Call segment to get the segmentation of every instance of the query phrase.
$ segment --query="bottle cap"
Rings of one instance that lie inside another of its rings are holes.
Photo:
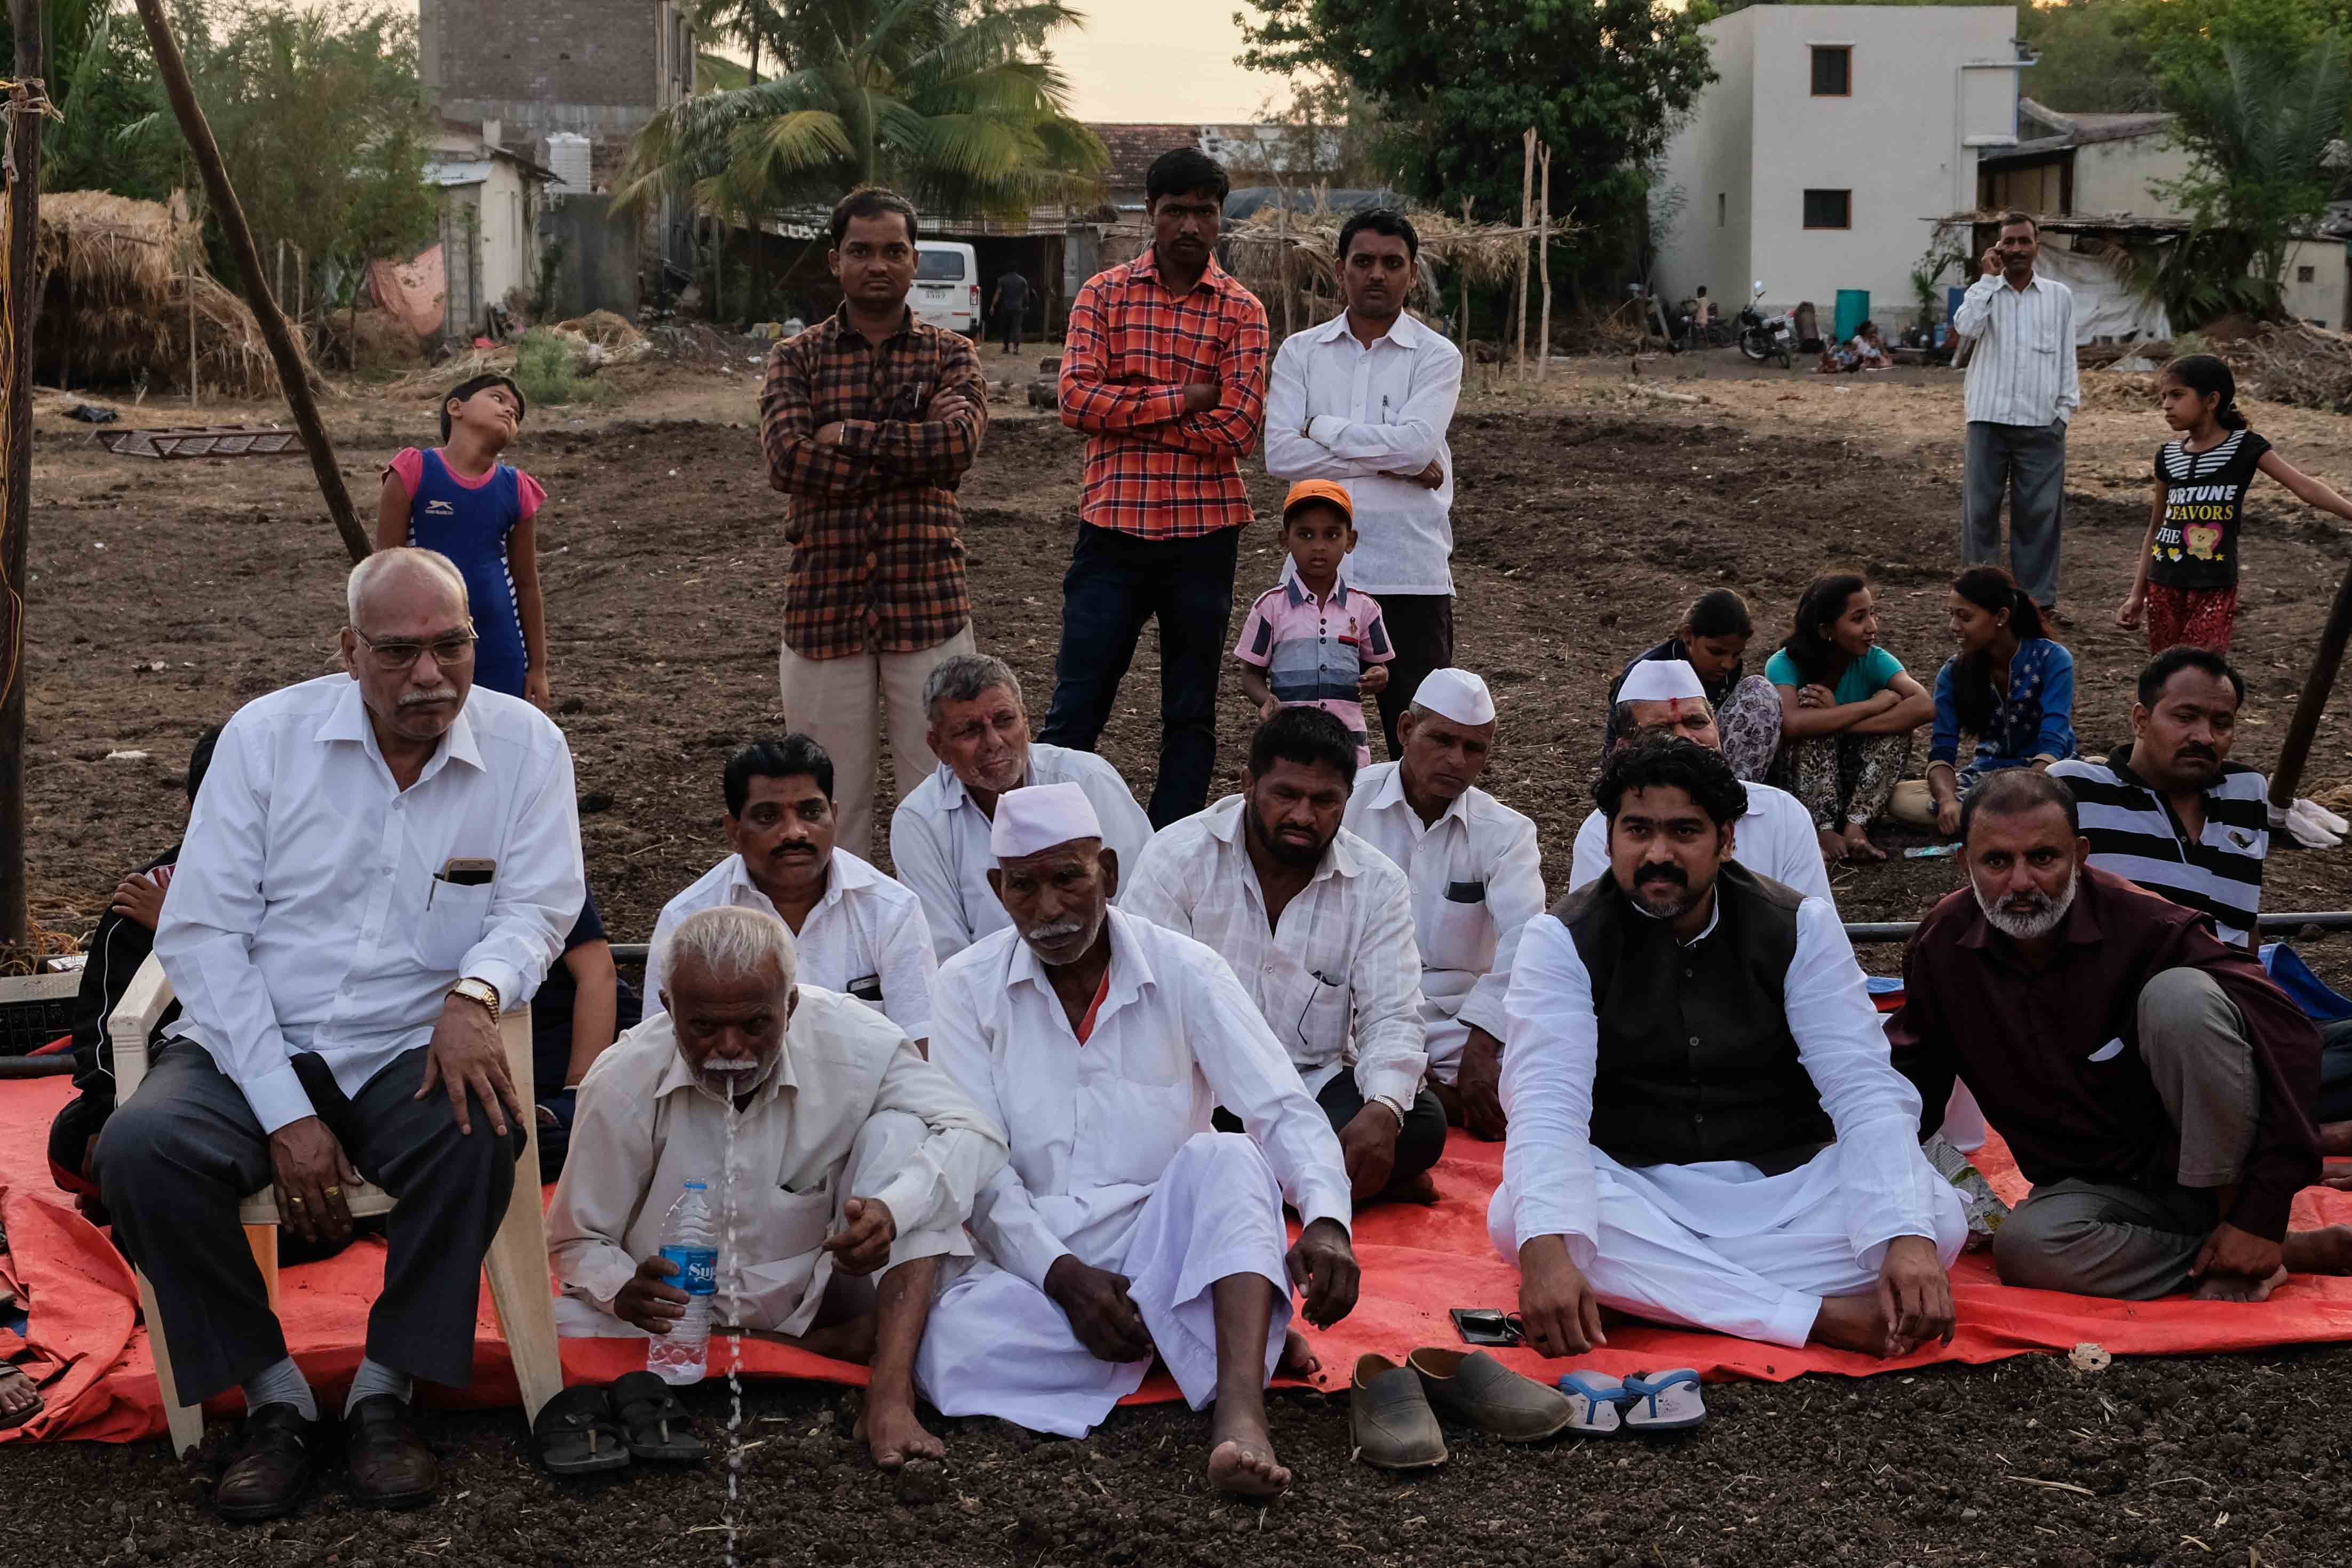
[[[698,1180],[690,1180],[684,1183],[685,1189],[691,1191],[708,1191],[708,1186],[706,1182]]]

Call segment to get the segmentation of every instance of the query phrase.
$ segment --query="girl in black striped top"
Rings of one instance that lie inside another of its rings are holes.
[[[2190,643],[2227,653],[2232,640],[2239,579],[2239,539],[2244,500],[2257,473],[2268,474],[2305,503],[2352,521],[2352,505],[2331,488],[2298,471],[2251,429],[2236,405],[2234,376],[2220,357],[2201,354],[2173,360],[2158,376],[2159,401],[2167,424],[2182,434],[2161,449],[2154,465],[2155,488],[2150,520],[2132,591],[2116,613],[2117,623],[2130,628],[2146,620],[2150,653]]]

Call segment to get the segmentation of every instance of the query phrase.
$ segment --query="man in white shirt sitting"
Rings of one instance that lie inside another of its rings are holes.
[[[835,843],[835,771],[830,755],[812,737],[795,733],[780,741],[764,738],[737,751],[724,767],[725,829],[733,852],[665,905],[653,933],[644,987],[647,1012],[658,1011],[667,977],[667,939],[689,915],[710,907],[747,907],[780,917],[793,933],[799,977],[808,985],[849,995],[882,1013],[921,1050],[929,1037],[930,977],[938,967],[920,900],[911,890]]]
[[[873,1368],[861,1436],[882,1469],[945,1452],[916,1418],[911,1376],[942,1258],[971,1255],[963,1228],[979,1186],[1004,1164],[1002,1133],[887,1017],[838,993],[797,982],[795,946],[783,924],[761,910],[719,907],[691,914],[667,937],[664,1009],[608,1049],[583,1082],[569,1158],[548,1216],[551,1259],[562,1289],[556,1317],[564,1334],[627,1337],[667,1334],[688,1302],[659,1246],[667,1214],[689,1179],[707,1182],[723,1238],[711,1312],[714,1321]],[[739,1122],[729,1143],[730,1102]]]
[[[1489,1208],[1490,1239],[1522,1270],[1520,1305],[1529,1343],[1549,1357],[1581,1354],[1602,1341],[1600,1309],[1793,1347],[1813,1342],[1887,1357],[1951,1333],[1955,1315],[1947,1271],[1968,1233],[1961,1198],[1920,1154],[1918,1093],[1898,1071],[1835,911],[1730,862],[1731,836],[1745,803],[1740,781],[1717,752],[1667,739],[1615,755],[1596,792],[1611,827],[1611,874],[1580,887],[1524,932],[1510,990],[1503,1092],[1510,1124],[1503,1181]]]
[[[1834,906],[1834,897],[1814,825],[1804,805],[1789,792],[1760,782],[1747,782],[1747,809],[1737,822],[1730,856],[1747,869]],[[1686,661],[1642,662],[1630,667],[1615,711],[1616,753],[1638,744],[1663,738],[1682,738],[1719,753],[1723,748],[1714,713],[1696,671]],[[1604,815],[1596,809],[1580,824],[1574,845],[1570,886],[1579,887],[1610,872],[1609,830]]]
[[[1398,725],[1403,750],[1399,762],[1375,765],[1358,774],[1343,822],[1407,873],[1422,977],[1429,1089],[1445,1108],[1449,1122],[1487,1140],[1501,1140],[1505,1126],[1498,1096],[1505,995],[1521,929],[1546,906],[1535,823],[1475,785],[1486,765],[1497,727],[1494,702],[1482,679],[1465,670],[1443,667],[1430,674]]]
[[[1221,1491],[1265,1496],[1285,1490],[1291,1475],[1275,1458],[1262,1394],[1278,1365],[1314,1370],[1302,1338],[1287,1331],[1293,1283],[1303,1289],[1307,1320],[1326,1328],[1353,1309],[1358,1283],[1341,1155],[1328,1124],[1223,961],[1202,945],[1110,907],[1120,870],[1083,790],[1066,784],[1029,788],[1001,800],[991,837],[1000,865],[991,875],[1013,923],[943,966],[936,988],[934,1059],[1008,1134],[1012,1161],[981,1189],[970,1223],[982,1260],[959,1267],[939,1298],[918,1365],[919,1385],[943,1415],[992,1414],[1038,1431],[1081,1437],[1139,1385],[1157,1354],[1195,1410],[1215,1400],[1208,1474]],[[1237,1113],[1246,1135],[1212,1131],[1213,1106]],[[1301,1238],[1286,1251],[1285,1200],[1302,1216]]]
[[[280,1216],[301,1237],[340,1242],[351,1233],[343,1186],[362,1177],[395,1194],[383,1287],[343,1415],[353,1491],[374,1506],[421,1506],[433,1497],[438,1470],[409,1417],[412,1377],[460,1386],[470,1381],[482,1260],[507,1208],[531,1104],[509,1080],[498,1022],[500,1010],[529,1002],[584,901],[572,758],[561,731],[530,702],[473,687],[475,635],[461,574],[440,554],[407,548],[378,551],[350,574],[341,674],[304,682],[249,702],[226,724],[193,815],[153,947],[183,1009],[140,1090],[109,1121],[95,1162],[118,1239],[145,1272],[167,1322],[177,1396],[193,1405],[241,1384],[248,1413],[243,1441],[213,1494],[222,1516],[244,1521],[282,1516],[300,1500],[324,1445],[315,1395],[293,1361],[237,1220],[242,1197],[273,1184]]]
[[[1445,1110],[1424,1086],[1427,1065],[1412,890],[1399,866],[1341,823],[1356,773],[1356,739],[1339,719],[1318,708],[1297,706],[1262,723],[1253,736],[1242,792],[1162,830],[1146,849],[1122,905],[1127,912],[1206,943],[1234,969],[1339,1134],[1354,1197],[1360,1205],[1385,1197],[1428,1202],[1437,1196],[1429,1172],[1444,1151]]]
[[[1009,923],[989,883],[995,863],[989,849],[991,823],[1002,795],[1024,786],[1073,781],[1085,791],[1105,830],[1105,842],[1130,866],[1153,833],[1149,820],[1116,768],[1095,754],[1032,741],[1020,684],[1009,666],[992,655],[965,654],[944,660],[931,671],[925,686],[929,747],[941,765],[918,786],[901,779],[902,800],[892,820],[891,852],[898,877],[920,895],[937,956],[940,962]]]

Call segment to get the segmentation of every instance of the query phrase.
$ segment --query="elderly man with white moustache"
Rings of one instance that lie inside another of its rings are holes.
[[[942,1259],[971,1256],[963,1227],[980,1186],[1003,1166],[1002,1132],[884,1015],[838,993],[797,982],[795,945],[784,924],[765,911],[721,906],[691,914],[667,936],[663,1012],[651,1017],[602,1054],[582,1084],[570,1154],[547,1219],[562,1333],[621,1338],[666,1334],[688,1304],[659,1247],[667,1213],[688,1180],[706,1182],[732,1248],[719,1262],[713,1317],[739,1328],[873,1368],[861,1436],[883,1469],[945,1452],[916,1418],[911,1377]]]
[[[1786,790],[1753,781],[1745,783],[1748,805],[1736,826],[1731,857],[1747,869],[1834,906],[1835,901],[1816,831],[1805,806]],[[1714,713],[1696,668],[1685,660],[1655,660],[1635,664],[1628,669],[1614,709],[1617,741],[1612,754],[1660,738],[1682,738],[1719,753],[1723,748]],[[1610,872],[1608,826],[1604,815],[1596,809],[1581,823],[1574,845],[1570,885],[1577,888]]]
[[[1496,713],[1489,689],[1475,673],[1450,667],[1432,671],[1398,722],[1401,759],[1365,768],[1355,781],[1342,823],[1407,873],[1420,960],[1429,1091],[1444,1105],[1449,1122],[1493,1142],[1506,1135],[1498,1095],[1506,995],[1521,930],[1546,907],[1536,824],[1476,786],[1496,737]]]
[[[1153,832],[1150,823],[1115,767],[1095,754],[1033,741],[1020,683],[1008,664],[992,655],[961,654],[941,661],[926,680],[927,741],[940,766],[919,782],[901,779],[902,800],[891,822],[891,852],[898,877],[920,896],[938,959],[943,961],[1008,924],[1004,911],[990,886],[995,865],[990,848],[991,823],[1002,796],[1022,787],[1068,782],[1084,790],[1105,830],[1105,841],[1130,869]]]
[[[918,1364],[919,1384],[943,1415],[992,1415],[1043,1432],[1081,1437],[1140,1385],[1156,1354],[1195,1410],[1215,1401],[1208,1476],[1223,1492],[1269,1497],[1290,1484],[1265,1425],[1263,1389],[1280,1364],[1312,1370],[1302,1339],[1286,1330],[1295,1282],[1309,1322],[1326,1327],[1351,1311],[1358,1289],[1347,1177],[1330,1126],[1224,962],[1200,944],[1110,907],[1121,870],[1084,790],[1067,784],[1028,787],[999,800],[991,837],[999,865],[991,874],[1012,923],[943,966],[935,990],[933,1058],[1009,1135],[1012,1161],[982,1189],[970,1223],[981,1257],[955,1267],[937,1302]],[[1244,1134],[1213,1133],[1211,1112],[1221,1103],[1237,1114]],[[1286,1250],[1285,1200],[1300,1211],[1301,1238]]]

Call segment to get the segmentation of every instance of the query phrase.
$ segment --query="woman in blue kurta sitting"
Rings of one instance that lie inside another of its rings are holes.
[[[1925,826],[1929,820],[1946,836],[1958,832],[1962,802],[1979,781],[2000,770],[2024,766],[2039,769],[2075,754],[2072,719],[2075,675],[2070,651],[2047,636],[2040,610],[2007,570],[1987,564],[1965,570],[1953,583],[1948,613],[1957,653],[1944,664],[1936,682],[1934,723],[1926,782],[1901,785],[1890,808],[1897,817]],[[1958,765],[1962,736],[1975,737],[1977,746],[1965,769]]]

